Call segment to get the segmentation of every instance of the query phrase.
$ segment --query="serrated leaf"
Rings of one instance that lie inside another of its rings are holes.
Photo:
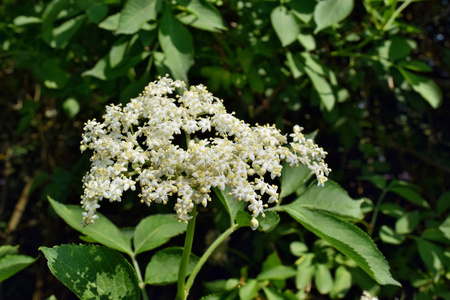
[[[289,206],[294,208],[297,207],[305,207],[313,210],[317,210],[335,215],[337,217],[349,220],[361,220],[364,216],[361,210],[361,206],[364,200],[354,200],[347,195],[349,194],[335,182],[330,180],[325,183],[324,187],[313,184],[293,202]]]
[[[418,93],[435,109],[441,105],[443,98],[442,92],[438,85],[431,79],[427,77],[421,76],[405,70],[399,66],[399,71],[414,90]]]
[[[312,175],[310,169],[302,164],[298,166],[290,166],[286,163],[283,163],[283,166],[281,180],[281,188],[280,199],[281,199],[293,193],[301,186],[305,184]]]
[[[352,11],[354,7],[354,0],[325,0],[317,3],[314,12],[314,20],[317,26],[314,32],[315,34],[325,28],[332,26],[336,26],[340,22],[346,18]]]
[[[118,228],[102,214],[98,213],[99,219],[95,221],[95,224],[84,227],[81,225],[83,209],[79,206],[61,204],[49,197],[49,202],[57,214],[70,226],[76,230],[92,238],[98,242],[113,249],[132,255],[131,244],[123,236]]]
[[[167,6],[164,10],[160,23],[160,26],[158,34],[158,38],[165,56],[164,64],[168,66],[174,78],[186,81],[187,83],[188,79],[187,74],[194,61],[193,59],[194,53],[193,40],[191,34],[180,21],[175,18],[169,8]]]
[[[280,206],[280,209],[288,213],[305,227],[340,251],[348,257],[352,259],[365,271],[380,284],[385,284],[400,285],[397,281],[393,279],[389,271],[389,266],[385,259],[369,236],[360,229],[354,225],[336,218],[330,215],[303,207],[291,207],[290,205]]]
[[[134,237],[134,248],[135,254],[137,254],[153,249],[162,245],[167,242],[170,238],[180,234],[186,231],[187,224],[183,222],[179,222],[173,215],[152,215],[140,221],[140,222],[136,227]]]
[[[270,16],[272,25],[276,33],[280,40],[283,47],[287,46],[296,40],[297,36],[300,31],[300,27],[296,19],[291,12],[287,10],[285,6],[276,6],[272,11]]]
[[[31,264],[37,259],[24,255],[11,254],[7,254],[7,255],[0,257],[0,282],[1,282],[17,273]]]
[[[178,5],[186,7],[187,13],[176,16],[180,21],[185,24],[199,29],[214,32],[220,32],[227,29],[224,25],[221,14],[211,3],[204,0],[182,0],[177,2]]]
[[[111,249],[104,247],[93,245],[62,245],[51,248],[43,247],[39,248],[44,254],[47,259],[49,267],[54,276],[75,293],[80,299],[140,299],[140,291],[135,271],[129,263],[122,255]]]
[[[279,265],[268,269],[261,272],[257,277],[258,280],[282,280],[293,277],[297,274],[296,270],[289,266]]]
[[[117,33],[122,34],[133,34],[140,30],[145,23],[152,20],[156,20],[158,14],[161,10],[163,4],[163,0],[128,0],[125,5],[120,14],[119,20],[117,28]]]
[[[174,283],[178,280],[179,265],[180,265],[183,249],[180,247],[169,247],[171,248],[166,248],[159,251],[154,254],[146,268],[145,275],[145,283],[152,285],[164,285]],[[191,255],[187,267],[186,276],[190,274],[199,260],[199,258],[192,254]]]

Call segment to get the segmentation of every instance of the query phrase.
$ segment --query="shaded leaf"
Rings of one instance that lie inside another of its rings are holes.
[[[75,98],[68,98],[63,102],[62,107],[64,111],[69,118],[73,118],[78,114],[80,110],[80,106],[78,102]]]
[[[419,223],[420,219],[420,216],[419,211],[412,211],[406,213],[400,218],[396,221],[395,228],[395,232],[398,234],[406,234],[410,233],[416,228]]]
[[[325,183],[324,187],[317,186],[317,184],[313,184],[293,202],[289,206],[293,208],[300,207],[305,207],[313,210],[317,210],[333,214],[337,217],[349,220],[361,220],[364,216],[361,210],[361,206],[364,200],[354,200],[348,196],[347,192],[343,189],[335,182],[330,180]]]
[[[86,19],[86,15],[81,15],[74,18],[68,20],[63,23],[57,27],[51,27],[42,33],[43,38],[51,47],[61,49],[65,47],[68,43],[71,38],[81,27]]]
[[[299,166],[291,166],[284,162],[283,165],[281,180],[281,188],[280,199],[281,199],[293,193],[301,186],[305,184],[308,179],[312,176],[311,171],[308,167],[300,163]]]
[[[7,254],[7,255],[0,257],[0,282],[1,282],[17,273],[28,266],[34,262],[38,258],[33,258],[25,255]]]
[[[443,223],[439,226],[439,230],[443,233],[446,238],[450,240],[450,216],[448,216]]]
[[[295,41],[300,31],[300,27],[296,19],[291,12],[287,10],[285,6],[277,6],[272,10],[271,15],[271,19],[272,25],[276,33],[280,40],[283,47],[288,45]]]
[[[223,191],[218,188],[213,188],[214,191],[217,196],[233,220],[236,220],[236,218],[238,211],[243,211],[247,205],[244,201],[240,201],[236,199],[231,195],[230,196],[231,190],[228,186],[225,186],[225,190],[223,190]]]
[[[167,242],[171,237],[184,233],[188,225],[184,222],[180,222],[172,215],[166,214],[168,215],[154,215],[147,217],[140,221],[135,230],[134,239],[134,247],[135,255],[155,248]]]
[[[258,280],[282,280],[293,277],[297,274],[296,270],[289,266],[279,265],[265,270],[260,273],[257,277]]]
[[[64,245],[51,248],[43,247],[39,248],[44,254],[47,259],[49,267],[54,276],[58,279],[71,290],[81,299],[140,299],[140,292],[135,271],[129,263],[122,255],[111,249],[104,247],[93,245]]]
[[[13,246],[9,245],[3,245],[1,246],[0,247],[0,258],[7,255],[11,255],[18,254],[18,250],[19,246],[17,245]]]
[[[382,225],[380,229],[379,235],[382,241],[386,243],[397,245],[401,244],[405,239],[404,235],[398,234],[392,229],[386,225]]]
[[[450,268],[450,258],[445,255],[445,249],[429,241],[420,238],[416,238],[418,252],[423,261],[429,270],[436,274],[440,273],[444,267]]]
[[[166,248],[159,251],[154,254],[146,268],[145,275],[145,283],[153,285],[164,285],[176,282],[178,280],[178,276],[179,268],[183,251],[182,247],[169,247],[171,248]],[[199,258],[192,254],[191,255],[187,267],[186,276],[190,274],[199,260]]]
[[[408,61],[405,60],[403,61],[398,62],[398,66],[414,71],[421,72],[431,72],[433,69],[427,64],[423,62],[418,60],[414,60]]]
[[[415,186],[403,181],[400,181],[396,180],[391,182],[391,183],[388,187],[388,191],[393,192],[402,197],[406,200],[412,203],[425,208],[430,208],[429,204],[427,202],[419,193],[414,190]]]
[[[430,78],[414,74],[399,67],[398,69],[406,80],[416,92],[420,94],[434,109],[438,108],[441,105],[443,98],[442,92],[438,85]]]
[[[400,285],[397,281],[393,279],[389,271],[389,266],[383,256],[368,235],[356,226],[319,211],[315,211],[304,207],[291,207],[291,204],[279,207],[289,214],[306,228],[329,243],[344,254],[355,261],[358,265],[380,284],[385,284]]]
[[[178,5],[186,7],[187,13],[176,16],[181,22],[185,24],[196,28],[213,32],[220,32],[227,29],[224,25],[221,14],[211,3],[204,0],[182,0],[177,2]]]
[[[119,23],[120,16],[120,12],[109,16],[98,25],[101,28],[106,30],[113,31],[117,30]]]
[[[292,0],[288,2],[288,4],[291,8],[291,10],[292,14],[305,23],[309,23],[313,17],[314,9],[317,3],[315,0],[304,0],[300,1],[296,0]]]
[[[192,37],[189,31],[185,28],[183,24],[175,18],[169,8],[167,6],[164,10],[160,23],[158,38],[165,56],[164,64],[170,69],[174,79],[179,79],[188,82],[187,73],[188,71],[193,64],[193,60],[194,50]]]
[[[101,214],[97,213],[100,218],[94,222],[96,224],[85,227],[81,225],[83,209],[79,206],[67,205],[62,204],[50,198],[49,197],[49,202],[57,214],[70,226],[76,230],[92,238],[98,242],[106,246],[119,251],[124,252],[130,255],[133,253],[129,242],[124,238],[119,229],[114,224]]]
[[[354,0],[325,0],[317,3],[314,12],[314,20],[317,26],[314,33],[316,33],[327,27],[332,26],[336,26],[340,22],[346,18],[352,11],[354,7]]]
[[[117,28],[117,33],[122,34],[132,34],[137,32],[147,22],[152,20],[156,20],[158,13],[162,10],[163,0],[128,0],[125,5],[120,14],[119,20]]]

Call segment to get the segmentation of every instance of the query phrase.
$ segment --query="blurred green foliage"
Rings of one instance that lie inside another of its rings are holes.
[[[0,102],[1,106],[0,139],[0,227],[3,240],[21,245],[21,252],[36,257],[38,247],[77,241],[76,234],[62,225],[48,206],[47,195],[66,203],[78,203],[81,192],[80,180],[89,167],[88,157],[79,155],[79,142],[84,121],[102,116],[105,104],[124,102],[140,93],[147,83],[166,73],[194,84],[202,83],[240,117],[251,123],[276,123],[282,130],[298,123],[310,131],[320,129],[316,139],[329,153],[329,163],[333,170],[332,177],[348,190],[351,196],[365,197],[366,218],[358,224],[371,235],[393,268],[393,276],[403,284],[403,288],[381,287],[362,275],[331,248],[299,228],[295,232],[281,225],[269,235],[241,236],[255,246],[245,249],[239,241],[230,242],[227,262],[220,261],[223,276],[206,271],[203,279],[250,278],[245,268],[238,270],[233,264],[261,265],[275,249],[282,261],[272,265],[294,265],[296,257],[304,258],[298,265],[310,277],[298,278],[288,287],[274,285],[264,289],[267,299],[278,288],[288,293],[294,286],[307,296],[324,294],[333,298],[358,297],[363,289],[386,298],[429,299],[433,297],[449,298],[449,204],[450,145],[448,111],[450,59],[448,1],[346,0],[262,1],[222,0],[77,0],[29,1],[5,0],[0,5]],[[42,259],[36,265],[11,278],[0,292],[6,298],[48,297],[53,294],[64,300],[68,292],[50,276]],[[130,221],[145,217],[130,196],[121,208],[112,208],[116,224],[131,226]],[[12,214],[20,207],[24,208],[18,225],[11,227]],[[205,223],[214,220],[220,229],[220,214],[203,219]],[[23,189],[26,182],[33,182],[29,190]],[[204,229],[199,234],[207,235],[208,230]]]

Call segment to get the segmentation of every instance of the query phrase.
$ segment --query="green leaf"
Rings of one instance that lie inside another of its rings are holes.
[[[296,79],[299,78],[305,74],[305,67],[303,63],[295,56],[289,51],[286,54],[287,61],[287,65],[288,65],[294,78]]]
[[[334,298],[343,299],[350,289],[352,285],[352,276],[350,272],[343,266],[339,266],[336,270],[333,285],[330,292],[330,297],[336,299]]]
[[[405,239],[405,237],[403,235],[395,233],[393,229],[392,229],[386,225],[382,225],[380,229],[379,235],[382,241],[386,243],[397,245],[401,244]]]
[[[317,186],[317,184],[313,184],[293,202],[288,205],[292,208],[303,207],[313,210],[317,210],[331,214],[339,218],[350,220],[361,220],[364,216],[361,210],[361,206],[364,200],[354,200],[348,196],[347,192],[343,189],[335,182],[330,180],[325,183],[324,187]]]
[[[237,213],[244,210],[247,204],[243,201],[240,201],[236,199],[231,195],[230,196],[231,190],[227,185],[223,191],[218,188],[213,188],[214,191],[217,196],[233,220],[236,220]]]
[[[395,232],[398,234],[406,234],[410,233],[416,228],[420,221],[420,216],[419,211],[412,211],[404,214],[401,218],[396,221],[395,228]]]
[[[450,216],[448,216],[444,222],[439,226],[439,230],[443,233],[446,238],[450,240]]]
[[[8,245],[2,245],[4,246],[0,246],[0,258],[5,256],[7,255],[11,255],[18,254],[18,250],[19,246],[18,245],[14,246]]]
[[[318,290],[321,294],[328,294],[333,286],[333,279],[331,275],[331,273],[327,265],[325,264],[317,264],[316,266],[316,270],[314,278],[315,284]]]
[[[316,49],[316,43],[313,35],[311,34],[307,34],[299,33],[297,37],[297,39],[301,45],[305,48],[306,51],[311,51]]]
[[[398,69],[406,80],[412,87],[415,91],[421,95],[434,109],[438,108],[441,105],[443,98],[442,92],[438,85],[430,78],[418,75],[405,70],[400,67]]]
[[[390,39],[384,41],[382,45],[378,47],[378,54],[379,56],[388,60],[392,62],[397,60],[406,58],[410,54],[411,50],[415,49],[417,46],[415,42],[402,36],[395,36]]]
[[[93,245],[62,245],[51,248],[43,247],[39,248],[44,254],[47,259],[49,267],[54,276],[58,279],[71,290],[81,299],[140,299],[140,291],[135,271],[129,263],[122,255],[111,249],[104,247]]]
[[[181,0],[176,2],[177,4],[186,8],[187,12],[184,14],[178,15],[177,17],[183,24],[191,26],[203,30],[214,32],[220,32],[227,29],[224,25],[221,14],[211,3],[204,0]]]
[[[426,266],[431,271],[435,274],[439,274],[443,268],[450,268],[450,258],[445,254],[445,250],[441,247],[429,241],[420,238],[416,238],[418,252]]]
[[[305,70],[321,100],[322,103],[328,111],[332,110],[335,104],[336,100],[332,88],[330,84],[326,78],[330,78],[335,77],[331,70],[325,67],[318,59],[314,58],[311,54],[307,52],[302,52],[301,56],[305,61],[306,66]]]
[[[183,80],[187,82],[188,80],[187,74],[194,61],[193,58],[194,53],[193,40],[190,33],[173,15],[168,7],[166,7],[161,18],[158,38],[165,56],[164,64],[168,66],[174,78]]]
[[[61,89],[65,87],[69,79],[69,74],[60,66],[62,61],[58,58],[50,58],[45,60],[43,64],[44,77],[43,78],[45,86],[50,89]]]
[[[49,197],[49,202],[55,211],[69,226],[82,233],[89,236],[98,242],[106,246],[131,255],[133,254],[130,243],[124,238],[119,229],[114,224],[101,214],[97,213],[99,219],[95,221],[95,224],[84,227],[81,224],[83,210],[80,206],[66,205],[59,203]]]
[[[127,50],[131,46],[132,42],[128,36],[121,36],[112,46],[109,53],[109,67],[114,68],[118,66],[126,59],[125,55]],[[137,35],[136,34],[132,40],[136,41]]]
[[[379,175],[369,175],[365,176],[361,176],[357,178],[360,180],[365,180],[369,181],[373,184],[378,188],[382,190],[386,187],[387,183],[385,178],[383,176]]]
[[[389,203],[383,203],[380,207],[380,211],[384,214],[395,218],[399,218],[403,216],[406,212],[402,207],[396,204],[387,202]]]
[[[99,3],[89,6],[86,12],[89,21],[96,24],[98,23],[106,17],[108,12],[108,6],[104,4]]]
[[[109,16],[98,25],[101,28],[106,30],[113,31],[117,30],[119,24],[120,14],[121,13],[117,13]]]
[[[37,259],[27,256],[23,255],[11,254],[7,254],[7,255],[0,257],[0,282],[1,282],[17,273],[31,264]]]
[[[297,273],[295,269],[289,266],[279,265],[268,269],[261,272],[257,277],[258,280],[282,280],[290,278],[296,276]]]
[[[301,242],[295,241],[290,244],[290,252],[294,255],[299,257],[303,255],[308,252],[308,248],[307,245]]]
[[[163,0],[128,0],[125,5],[120,14],[117,30],[117,33],[122,34],[133,34],[137,32],[146,22],[158,19],[157,18],[157,14],[162,10]]]
[[[288,3],[291,9],[292,14],[305,23],[309,23],[313,17],[313,15],[314,9],[317,3],[315,0],[304,0],[300,1],[296,0],[290,0]]]
[[[61,49],[67,46],[71,38],[81,27],[86,19],[86,15],[81,15],[66,21],[57,27],[51,27],[44,31],[42,35],[44,40],[53,48]]]
[[[183,249],[180,247],[169,247],[171,248],[166,248],[159,251],[154,254],[146,268],[145,275],[145,283],[152,285],[165,285],[169,284],[174,283],[178,280],[178,273],[182,255]],[[191,255],[188,264],[187,268],[186,275],[189,275],[192,271],[197,263],[199,258],[192,254]]]
[[[314,12],[314,20],[317,26],[314,32],[315,34],[325,28],[332,26],[336,26],[340,22],[346,18],[352,11],[354,7],[354,0],[325,0],[317,3]]]
[[[263,286],[262,288],[267,298],[267,300],[286,300],[286,297],[273,288]],[[294,299],[299,299],[295,297]]]
[[[441,214],[448,210],[450,207],[450,191],[446,191],[440,196],[437,202],[437,211]]]
[[[67,116],[72,119],[73,118],[78,114],[80,110],[80,106],[78,102],[75,98],[68,98],[63,102],[62,107]]]
[[[239,288],[239,299],[242,300],[250,300],[255,298],[256,295],[257,297],[258,291],[258,281],[254,279],[248,279],[246,282],[246,284]]]
[[[412,203],[425,208],[430,208],[429,204],[427,202],[422,196],[414,190],[415,186],[403,181],[401,181],[395,180],[397,181],[392,181],[390,185],[388,187],[388,191],[393,192],[402,197],[406,200]]]
[[[410,61],[404,60],[397,63],[400,67],[408,69],[413,71],[422,72],[431,72],[433,69],[427,64],[421,61],[417,60],[412,60]]]
[[[122,64],[121,67],[113,69],[110,65],[110,52],[105,57],[101,58],[93,68],[89,70],[82,73],[82,76],[90,76],[95,77],[102,80],[108,80],[115,79],[122,76],[125,76],[129,69],[133,67],[147,58],[151,53],[146,51],[144,51],[128,59],[126,63]]]
[[[155,248],[166,243],[169,239],[186,231],[187,224],[183,222],[179,222],[173,215],[152,215],[140,221],[140,222],[136,227],[134,237],[134,247],[135,255]]]
[[[315,255],[312,253],[307,253],[298,260],[299,262],[297,268],[296,282],[296,286],[298,290],[302,290],[309,286],[311,286],[312,280],[313,277],[316,271],[316,266],[313,262]]]
[[[304,185],[311,176],[311,170],[307,167],[302,164],[298,166],[291,166],[287,163],[283,163],[283,166],[281,178],[281,188],[280,199],[281,199],[295,192],[300,186]]]
[[[19,26],[23,26],[33,24],[38,24],[42,22],[43,21],[39,18],[34,16],[22,16],[24,15],[15,17],[13,21],[14,25]]]
[[[393,279],[389,271],[389,266],[383,256],[368,235],[356,226],[319,211],[315,211],[304,207],[287,205],[279,207],[289,214],[306,228],[329,243],[344,254],[355,261],[358,265],[380,284],[385,284],[400,285],[397,281]]]
[[[287,10],[285,6],[277,6],[272,10],[271,15],[271,19],[272,25],[276,33],[280,40],[283,47],[287,46],[296,40],[297,36],[300,31],[300,27],[296,19],[291,12]]]

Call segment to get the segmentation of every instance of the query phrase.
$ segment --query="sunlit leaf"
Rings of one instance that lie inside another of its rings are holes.
[[[124,34],[132,34],[137,32],[147,22],[152,20],[156,20],[157,14],[161,11],[163,4],[163,0],[128,0],[125,5],[120,14],[117,30],[117,33]]]
[[[318,2],[315,8],[314,13],[314,20],[317,26],[314,33],[316,33],[327,27],[332,26],[336,26],[340,22],[346,18],[352,11],[354,7],[354,0],[324,0]]]
[[[0,282],[1,282],[17,273],[31,264],[37,259],[25,255],[11,254],[7,254],[7,255],[0,257]]]
[[[271,19],[272,25],[276,33],[280,40],[283,47],[288,45],[295,41],[300,31],[300,27],[296,19],[291,12],[287,10],[285,6],[278,6],[272,10],[271,15]]]

